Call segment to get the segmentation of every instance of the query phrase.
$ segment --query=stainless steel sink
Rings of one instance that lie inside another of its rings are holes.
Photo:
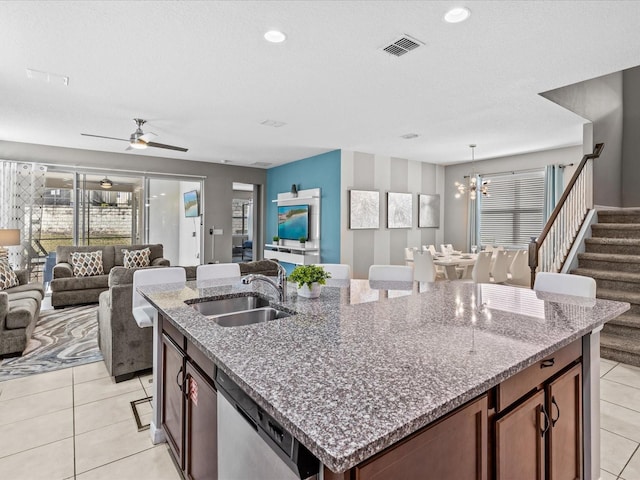
[[[276,309],[272,307],[262,307],[249,310],[235,312],[213,316],[209,317],[219,325],[223,327],[233,327],[249,325],[259,323],[264,323],[273,320],[287,317],[291,315],[290,313]]]
[[[253,295],[246,296],[192,303],[191,306],[202,314],[208,317],[222,327],[232,327],[248,325],[265,322],[276,319],[285,318],[292,314],[274,308],[269,305],[269,300]]]
[[[251,296],[246,296],[200,302],[191,304],[192,307],[201,313],[206,316],[211,316],[254,309],[269,306],[269,300],[257,296],[249,295]]]

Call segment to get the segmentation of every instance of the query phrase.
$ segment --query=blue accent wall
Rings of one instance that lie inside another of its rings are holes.
[[[300,190],[316,188],[321,188],[320,243],[321,263],[340,263],[340,213],[341,197],[340,193],[341,179],[341,150],[336,150],[327,153],[303,159],[267,170],[266,189],[266,233],[265,237],[266,243],[272,243],[272,237],[277,235],[277,203],[272,202],[277,198],[278,193],[289,192],[292,184],[296,184]]]

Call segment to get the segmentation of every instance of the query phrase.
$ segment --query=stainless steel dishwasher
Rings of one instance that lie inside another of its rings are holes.
[[[284,480],[317,479],[320,461],[314,456],[275,420],[263,410],[221,370],[217,369],[215,383],[219,394],[217,400],[218,450],[218,480],[246,480],[250,479],[271,480]]]

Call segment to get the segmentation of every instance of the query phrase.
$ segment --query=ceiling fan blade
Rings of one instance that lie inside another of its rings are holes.
[[[183,152],[187,152],[189,150],[186,148],[169,145],[153,142],[147,142],[147,146],[152,147],[167,149],[179,151]]]
[[[91,134],[81,133],[82,136],[86,136],[100,138],[111,139],[116,140],[129,142],[129,140],[127,139],[118,138]]]
[[[147,143],[158,135],[152,132],[146,132],[138,138],[146,143]]]

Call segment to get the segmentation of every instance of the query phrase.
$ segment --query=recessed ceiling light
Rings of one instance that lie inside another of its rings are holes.
[[[285,41],[286,39],[286,35],[282,32],[276,30],[273,30],[269,31],[264,34],[264,38],[268,41],[272,43],[281,43]]]
[[[464,21],[468,19],[471,13],[469,9],[464,7],[457,7],[448,11],[444,16],[444,20],[449,23],[459,23]]]

